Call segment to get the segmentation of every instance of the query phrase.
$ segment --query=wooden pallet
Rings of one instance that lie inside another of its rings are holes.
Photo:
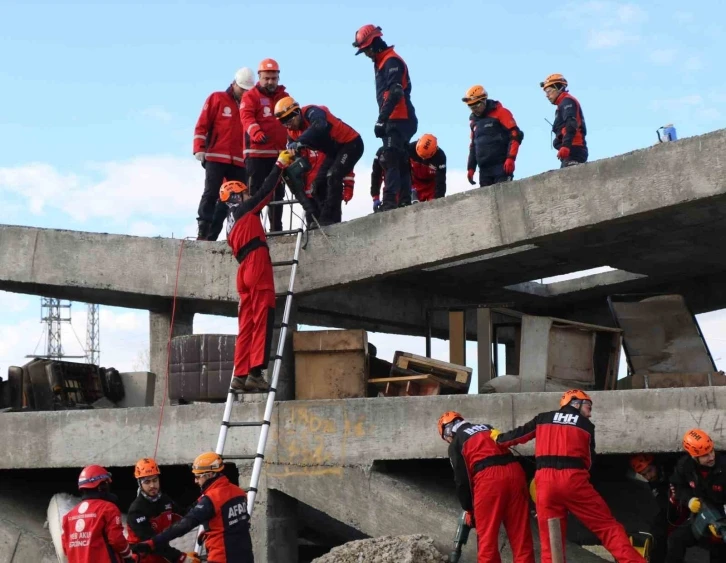
[[[429,374],[437,377],[464,385],[466,389],[468,389],[472,374],[472,369],[468,367],[441,361],[409,353],[397,351],[394,356],[394,365],[402,369],[408,370],[424,374]]]
[[[458,392],[464,392],[469,388],[467,386],[428,374],[418,374],[416,375],[410,375],[382,378],[370,379],[368,383],[376,386],[379,390],[379,396],[411,396],[440,395],[442,389],[455,390]]]

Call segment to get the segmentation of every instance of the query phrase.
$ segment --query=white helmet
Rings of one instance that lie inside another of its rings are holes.
[[[235,76],[235,83],[241,88],[248,90],[252,89],[255,85],[255,81],[253,73],[251,69],[247,67],[243,67],[236,71]]]

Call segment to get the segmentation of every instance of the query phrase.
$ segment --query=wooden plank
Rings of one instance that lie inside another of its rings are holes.
[[[319,352],[352,351],[364,350],[367,354],[367,332],[364,330],[324,330],[320,331],[297,331],[293,332],[293,352]]]
[[[462,365],[466,365],[466,338],[465,315],[465,311],[449,311],[449,357],[451,363]]]
[[[430,384],[437,384],[443,387],[460,390],[464,390],[468,389],[468,385],[463,384],[448,380],[429,374],[422,374],[418,375],[414,375],[391,377],[383,378],[369,379],[367,383],[381,386],[390,383],[397,383],[414,382]]]
[[[428,373],[444,379],[450,379],[468,385],[470,381],[473,370],[465,366],[461,366],[405,352],[396,351],[394,355],[394,365],[399,368],[410,371],[415,371],[421,373]]]
[[[596,325],[563,319],[553,317],[549,317],[554,323],[561,324],[570,325],[574,327],[579,327],[590,330],[605,332],[622,333],[622,329]]]

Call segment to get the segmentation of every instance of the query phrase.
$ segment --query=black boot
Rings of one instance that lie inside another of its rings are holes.
[[[206,241],[209,237],[209,233],[211,225],[209,222],[202,220],[198,220],[198,231],[197,240],[202,240]]]

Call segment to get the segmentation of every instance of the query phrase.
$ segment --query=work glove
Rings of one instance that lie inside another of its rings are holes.
[[[302,147],[301,143],[297,141],[292,141],[287,144],[287,150],[291,151],[294,154],[300,151]]]
[[[570,156],[570,148],[563,146],[558,150],[557,154],[557,158],[561,161],[568,160]]]
[[[379,118],[374,127],[374,133],[377,138],[383,138],[386,133],[386,129],[387,121],[383,119]]]
[[[469,511],[465,511],[465,518],[464,523],[467,527],[471,528],[475,528],[475,523],[473,513]]]
[[[474,175],[475,171],[474,169],[469,169],[467,173],[467,178],[470,184],[473,185],[476,183],[474,179]]]
[[[374,197],[373,200],[373,212],[378,212],[381,205],[380,199],[378,197]]]
[[[261,128],[258,124],[253,124],[250,133],[250,137],[253,143],[259,144],[263,144],[267,142],[267,138]]]
[[[700,512],[702,505],[701,500],[696,497],[692,497],[688,502],[688,507],[691,512],[695,514],[699,512]]]
[[[413,204],[420,203],[417,190],[414,188],[412,188],[411,193],[411,203]]]
[[[504,171],[506,175],[510,176],[514,173],[515,169],[515,160],[512,158],[507,158],[504,163],[503,168]]]
[[[276,164],[279,168],[283,170],[289,166],[294,161],[294,154],[287,150],[282,150],[279,154]]]
[[[153,540],[148,540],[133,544],[130,546],[133,553],[139,555],[144,555],[152,553],[154,550],[154,544]]]
[[[352,198],[353,196],[354,190],[353,186],[350,186],[346,185],[343,189],[343,193],[342,197],[343,201],[347,204]]]
[[[198,153],[194,153],[194,157],[200,162],[202,163],[204,162],[206,157],[206,153],[204,152],[196,152]]]
[[[202,561],[197,554],[193,552],[183,553],[177,561],[177,563],[199,563]]]
[[[490,432],[490,437],[491,435],[492,440],[496,441],[497,438],[501,433],[500,429],[492,428]]]

